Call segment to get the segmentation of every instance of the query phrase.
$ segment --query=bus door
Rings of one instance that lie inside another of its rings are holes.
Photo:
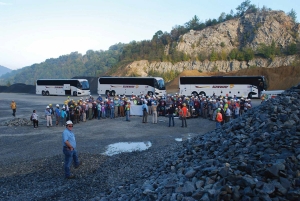
[[[65,95],[71,95],[71,88],[70,84],[64,84],[63,88],[65,92]]]

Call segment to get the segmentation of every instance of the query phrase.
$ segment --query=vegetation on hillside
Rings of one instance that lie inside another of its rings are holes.
[[[208,27],[236,18],[238,18],[248,13],[262,13],[271,10],[265,6],[258,8],[248,0],[244,0],[236,9],[236,13],[232,10],[228,13],[222,12],[218,18],[201,21],[196,15],[189,21],[182,25],[175,25],[169,33],[160,30],[155,33],[151,40],[144,40],[139,42],[133,41],[128,44],[116,44],[112,46],[106,51],[98,51],[88,50],[85,55],[74,52],[68,55],[63,55],[56,59],[52,58],[45,61],[39,64],[34,64],[28,67],[13,71],[0,77],[0,84],[3,85],[18,83],[35,84],[36,79],[45,78],[69,78],[77,76],[99,76],[107,74],[109,75],[121,68],[136,60],[143,60],[176,63],[182,61],[187,61],[194,60],[203,61],[207,59],[211,61],[224,60],[231,60],[248,61],[257,56],[273,59],[275,56],[283,54],[287,55],[298,54],[300,50],[300,43],[292,43],[285,49],[280,49],[274,42],[270,45],[264,44],[260,44],[257,53],[249,48],[242,47],[234,49],[230,52],[223,51],[219,52],[214,51],[208,52],[199,52],[197,56],[192,56],[179,51],[175,48],[182,39],[182,35],[192,30],[202,30]],[[292,9],[288,14],[292,20],[296,21],[296,12]],[[171,78],[175,76],[179,72],[173,72],[159,76]],[[157,72],[151,72],[150,75],[157,75]],[[219,45],[224,48],[224,42]]]
[[[83,55],[77,52],[74,52],[70,54],[61,56],[55,59],[54,58],[48,59],[46,61],[39,64],[34,64],[28,67],[23,68],[19,70],[15,70],[10,73],[6,74],[2,76],[0,82],[2,81],[1,85],[7,85],[7,83],[23,83],[27,84],[34,85],[37,79],[44,79],[42,78],[55,79],[62,78],[62,79],[75,77],[76,76],[97,76],[104,75],[111,67],[115,65],[119,62],[119,58],[123,49],[124,45],[120,43],[112,46],[106,51],[98,51],[88,50],[85,55]]]

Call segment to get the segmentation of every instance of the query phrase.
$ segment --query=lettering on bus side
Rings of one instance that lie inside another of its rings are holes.
[[[134,86],[124,86],[123,84],[123,88],[134,88]]]
[[[228,86],[212,86],[212,88],[228,88]]]

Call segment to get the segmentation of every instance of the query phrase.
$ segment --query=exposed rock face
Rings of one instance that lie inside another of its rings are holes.
[[[180,62],[173,64],[170,62],[154,62],[150,63],[146,60],[136,61],[127,66],[126,70],[118,71],[116,75],[128,76],[132,74],[132,73],[136,73],[140,76],[148,76],[148,72],[152,70],[158,72],[163,73],[172,71],[176,71],[181,72],[185,70],[198,70],[202,72],[210,72],[214,71],[225,72],[236,71],[254,66],[259,67],[274,68],[282,66],[288,66],[292,65],[295,60],[297,60],[297,56],[293,55],[294,56],[280,57],[275,57],[273,61],[267,60],[269,59],[258,58],[248,61],[250,62],[233,60],[234,61],[217,61],[213,62],[206,60],[202,62],[200,61],[186,61]]]
[[[223,49],[228,52],[234,48],[250,47],[255,50],[261,42],[269,46],[274,41],[280,48],[284,48],[291,43],[297,41],[293,34],[299,35],[299,27],[282,11],[270,11],[268,12],[260,12],[247,14],[240,18],[230,20],[220,24],[198,31],[191,30],[189,33],[183,35],[182,38],[177,47],[179,51],[183,51],[188,54],[192,55],[196,55],[202,52],[210,52],[213,50],[220,53]],[[221,45],[222,41],[224,44],[223,48]]]
[[[200,31],[196,31],[192,30],[182,36],[177,46],[177,50],[182,51],[189,55],[195,56],[202,54],[207,56],[211,54],[212,51],[229,53],[232,49],[248,47],[256,51],[260,44],[263,43],[270,46],[273,40],[278,47],[283,50],[290,44],[296,42],[296,38],[300,36],[300,28],[299,24],[295,24],[283,11],[270,11],[266,12],[260,12],[247,14],[240,18],[230,20],[211,27],[206,28]],[[272,68],[291,65],[299,59],[295,56],[288,56],[284,57],[277,57],[272,60],[260,58],[256,58],[248,62],[244,61],[217,61],[213,62],[206,60],[202,62],[200,61],[195,61],[181,62],[173,64],[170,62],[160,62],[136,61],[132,63],[125,68],[115,74],[116,75],[128,76],[134,73],[140,76],[147,76],[150,70],[162,73],[170,71],[176,71],[181,72],[184,70],[198,70],[202,72],[207,72],[216,71],[225,72],[236,71],[254,66],[261,67]],[[165,49],[169,49],[168,45]]]
[[[102,200],[205,200],[209,201],[222,200],[300,200],[300,176],[299,172],[300,166],[300,125],[300,84],[299,86],[286,91],[275,99],[271,99],[252,109],[239,118],[225,124],[222,128],[194,138],[185,142],[181,150],[177,151],[167,158],[164,163],[154,168],[149,168],[149,174],[143,184],[126,184],[111,190],[111,194],[104,196]]]

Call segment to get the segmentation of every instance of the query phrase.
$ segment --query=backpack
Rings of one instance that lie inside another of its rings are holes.
[[[30,121],[33,121],[33,115],[30,116]]]

